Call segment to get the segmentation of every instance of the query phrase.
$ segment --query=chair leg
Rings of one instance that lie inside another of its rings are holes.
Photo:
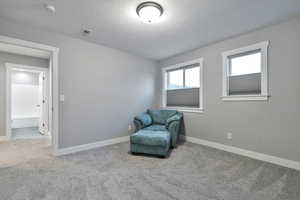
[[[138,155],[138,153],[132,152],[130,151],[129,153],[132,155]]]
[[[156,157],[163,159],[167,158],[167,155],[160,155]]]

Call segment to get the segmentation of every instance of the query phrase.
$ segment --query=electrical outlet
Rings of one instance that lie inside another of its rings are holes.
[[[132,130],[132,126],[130,124],[128,127],[128,131],[131,131]]]
[[[227,134],[227,139],[231,140],[233,136],[233,134],[229,132]]]

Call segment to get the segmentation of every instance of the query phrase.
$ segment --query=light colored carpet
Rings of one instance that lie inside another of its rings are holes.
[[[12,140],[8,142],[1,142],[0,140],[0,168],[17,166],[17,165],[29,162],[33,160],[46,160],[53,159],[50,146],[52,141],[48,138],[44,138],[42,139],[24,139]],[[0,179],[1,181],[1,177],[0,175]],[[0,200],[2,200],[1,197]]]
[[[186,200],[294,200],[300,200],[300,172],[225,152],[194,144],[186,143],[173,150],[170,157],[165,159],[141,156],[133,156],[128,154],[129,146],[128,142],[93,150],[55,158],[47,154],[34,157],[12,165],[0,168],[0,200],[7,200],[112,200]]]

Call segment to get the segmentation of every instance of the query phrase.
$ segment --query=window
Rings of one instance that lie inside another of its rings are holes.
[[[165,108],[176,109],[181,111],[200,112],[202,111],[203,103],[202,97],[203,95],[203,88],[201,83],[202,79],[202,59],[199,59],[188,62],[179,64],[169,67],[163,69],[163,79],[164,77],[163,86],[163,107]]]
[[[261,51],[259,50],[260,51],[250,52],[245,55],[241,55],[233,57],[230,58],[230,76],[246,75],[247,74],[261,73]]]
[[[185,87],[188,88],[199,88],[200,86],[200,65],[199,67],[187,68],[185,71]]]
[[[183,69],[179,70],[171,71],[168,73],[168,89],[179,89],[184,87],[183,78]]]
[[[225,52],[222,54],[223,58],[223,100],[268,100],[267,60],[267,52],[269,41],[264,42],[230,51]]]

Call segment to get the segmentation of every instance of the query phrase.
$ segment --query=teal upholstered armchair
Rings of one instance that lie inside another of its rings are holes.
[[[181,122],[182,122],[183,114],[174,110],[146,110],[148,111],[139,115],[134,118],[134,123],[136,127],[136,132],[130,136],[130,147],[132,153],[141,153],[152,154],[162,156],[167,156],[169,149],[176,146],[179,135]]]

